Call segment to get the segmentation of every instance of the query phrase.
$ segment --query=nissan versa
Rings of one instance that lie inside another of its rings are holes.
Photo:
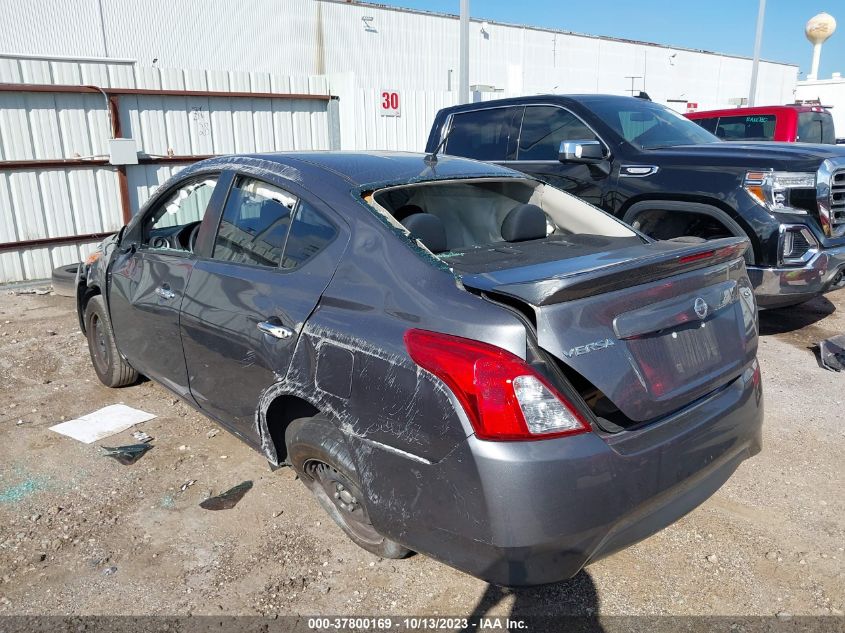
[[[692,510],[720,487],[743,460],[759,451],[763,408],[757,349],[757,308],[744,263],[747,241],[732,237],[701,243],[653,241],[597,208],[520,172],[466,159],[393,153],[297,153],[223,157],[196,163],[162,186],[120,234],[107,239],[77,274],[77,304],[95,371],[106,386],[128,385],[142,373],[165,386],[260,451],[274,467],[288,463],[353,542],[382,557],[401,558],[414,549],[495,584],[528,585],[567,579],[583,566],[648,536]]]

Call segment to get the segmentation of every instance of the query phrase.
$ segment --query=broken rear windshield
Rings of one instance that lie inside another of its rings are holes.
[[[441,181],[388,188],[374,193],[371,204],[405,229],[413,239],[450,265],[461,267],[461,262],[472,268],[499,267],[523,264],[527,261],[546,261],[566,258],[590,250],[620,246],[616,237],[642,244],[642,238],[615,218],[575,197],[538,181],[512,178],[502,179],[481,179]]]

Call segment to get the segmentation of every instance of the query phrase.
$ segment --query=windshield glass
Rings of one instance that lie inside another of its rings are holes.
[[[627,141],[641,149],[653,149],[683,145],[711,143],[720,142],[718,138],[698,125],[667,107],[644,100],[622,100],[608,99],[589,104],[595,113]]]

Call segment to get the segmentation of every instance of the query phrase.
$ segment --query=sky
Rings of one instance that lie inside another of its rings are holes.
[[[590,0],[470,0],[470,12],[473,19],[496,21],[572,31],[592,35],[600,35],[752,57],[759,0]],[[797,64],[802,72],[798,79],[803,79],[809,71],[813,48],[804,36],[804,26],[809,18],[824,10],[838,20],[838,30],[825,44],[822,50],[819,78],[829,78],[833,72],[845,72],[845,0],[767,0],[761,57],[767,60]],[[459,13],[460,0],[376,0],[387,5],[455,14]]]

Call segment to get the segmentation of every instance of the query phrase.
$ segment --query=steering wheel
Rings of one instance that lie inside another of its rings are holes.
[[[197,223],[195,227],[191,231],[189,235],[188,242],[188,250],[193,253],[194,252],[197,238],[201,224],[202,223]]]

